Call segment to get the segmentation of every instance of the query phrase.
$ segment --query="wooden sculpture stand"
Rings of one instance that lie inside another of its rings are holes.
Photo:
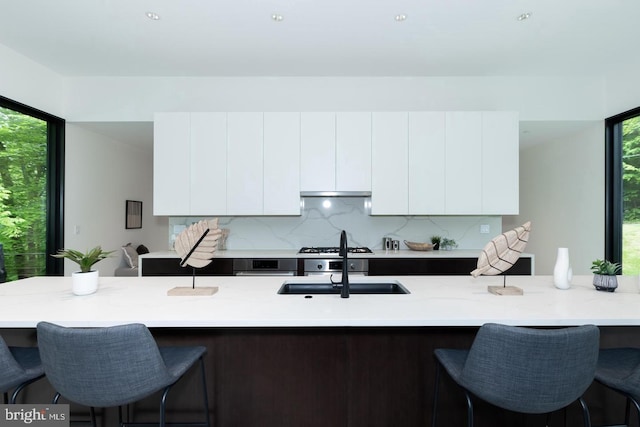
[[[498,295],[523,295],[523,291],[521,288],[514,286],[506,286],[506,277],[507,276],[503,275],[503,286],[488,286],[488,291],[493,294]]]
[[[488,286],[488,291],[493,294],[498,295],[523,295],[523,291],[521,288],[513,286]]]
[[[186,287],[175,287],[167,291],[167,296],[209,296],[214,294],[218,291],[218,287],[200,287],[196,288]]]

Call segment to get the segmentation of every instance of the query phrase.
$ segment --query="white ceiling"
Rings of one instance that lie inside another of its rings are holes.
[[[640,1],[636,0],[134,0],[0,0],[0,43],[64,75],[167,76],[290,76],[294,75],[355,76],[511,75],[518,74],[595,73],[619,64],[640,63],[640,56],[629,53],[628,44],[636,41],[639,34]],[[148,10],[157,13],[161,18],[155,22],[146,17]],[[517,17],[524,12],[531,12],[530,20],[518,21]],[[400,13],[406,15],[406,21],[398,22],[393,18]],[[283,15],[283,21],[272,21],[273,13]]]
[[[0,43],[65,76],[404,76],[600,74],[617,67],[640,67],[640,56],[632,49],[640,34],[640,0],[134,0],[0,0]],[[526,12],[532,13],[529,19],[520,22],[516,17]],[[161,19],[148,20],[146,12],[156,12]],[[394,19],[400,13],[407,19],[399,23]],[[272,20],[274,14],[283,16],[281,21]]]

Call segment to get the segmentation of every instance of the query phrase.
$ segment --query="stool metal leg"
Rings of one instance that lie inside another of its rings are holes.
[[[441,367],[440,363],[436,360],[436,371],[434,391],[432,421],[432,427],[436,427],[437,410],[438,396],[439,383],[441,371]]]
[[[469,427],[473,427],[474,421],[473,404],[472,402],[470,393],[465,389],[465,395],[467,402],[467,426]]]

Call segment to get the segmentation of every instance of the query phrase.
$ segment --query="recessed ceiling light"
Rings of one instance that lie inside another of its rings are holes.
[[[517,17],[517,20],[520,21],[524,21],[530,18],[531,17],[531,13],[529,12],[525,12],[527,13],[523,13]]]
[[[281,15],[276,13],[273,13],[271,17],[273,21],[279,22],[283,20],[285,18]]]
[[[146,15],[148,19],[153,20],[159,20],[160,18],[161,17],[157,14],[153,12],[149,11],[150,12],[146,12]]]
[[[404,14],[397,14],[394,19],[398,22],[401,22],[406,20],[407,18],[408,17]]]

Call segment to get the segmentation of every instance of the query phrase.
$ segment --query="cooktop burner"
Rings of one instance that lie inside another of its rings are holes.
[[[339,247],[302,247],[298,253],[309,254],[335,254],[339,253]],[[348,253],[373,253],[370,249],[366,247],[348,247]]]

